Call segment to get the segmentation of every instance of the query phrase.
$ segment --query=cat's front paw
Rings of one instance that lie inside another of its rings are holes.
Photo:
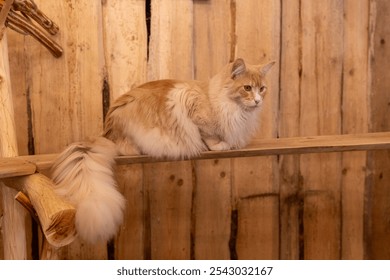
[[[219,143],[209,146],[209,149],[213,151],[218,151],[229,150],[231,148],[229,144],[223,141],[220,141]]]

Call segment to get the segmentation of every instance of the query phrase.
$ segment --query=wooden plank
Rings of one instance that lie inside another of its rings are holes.
[[[148,74],[148,80],[154,80],[167,78],[184,79],[193,79],[193,65],[192,61],[193,49],[193,1],[187,0],[173,1],[151,0],[151,33],[149,47]]]
[[[280,33],[280,21],[281,11],[280,2],[274,1],[261,1],[251,0],[249,1],[236,1],[236,41],[237,57],[242,57],[252,64],[265,63],[275,59],[279,63]],[[277,157],[268,157],[266,158],[236,159],[233,163],[234,192],[237,200],[247,197],[261,195],[265,193],[278,193],[278,186]],[[269,235],[269,229],[262,227],[255,227],[256,234],[251,231],[243,232],[237,236],[237,244],[247,244],[236,248],[238,259],[242,256],[255,259],[260,258],[278,258],[279,248],[279,238],[271,239],[262,247],[254,238],[265,240]],[[267,79],[269,92],[264,103],[264,108],[262,112],[260,129],[257,138],[272,138],[277,136],[277,114],[279,101],[278,94],[278,66],[274,66]],[[247,207],[251,207],[253,211],[247,211],[262,221],[269,218],[264,216],[266,212],[274,222],[272,232],[279,235],[279,209],[273,205],[274,201],[266,205],[270,208],[267,211],[255,204],[262,201],[257,199],[252,203],[248,200],[244,200],[238,203],[244,208],[243,204],[248,203]],[[240,222],[246,219],[239,219],[238,230],[243,227]],[[260,251],[269,252],[267,256]],[[251,251],[253,255],[246,254]]]
[[[27,86],[30,92],[32,119],[32,133],[35,153],[40,154],[58,152],[70,143],[83,140],[88,137],[94,137],[102,132],[103,116],[102,99],[104,59],[102,35],[102,9],[100,1],[44,1],[40,0],[36,3],[45,13],[57,23],[60,28],[60,32],[56,39],[59,44],[65,49],[62,58],[56,59],[44,48],[31,38],[26,38],[26,56]],[[77,241],[57,252],[60,259],[107,259],[106,243],[91,245]]]
[[[145,240],[145,246],[150,246],[150,252],[146,252],[145,257],[148,259],[189,259],[191,255],[191,227],[192,195],[193,183],[192,179],[191,166],[189,163],[183,162],[181,163],[168,163],[148,164],[145,168],[145,184],[147,189],[148,209],[146,213],[150,214],[148,222],[150,226],[150,240]]]
[[[196,177],[196,182],[194,194],[194,209],[193,213],[194,235],[194,259],[231,259],[231,254],[229,248],[232,206],[231,201],[232,196],[231,191],[231,159],[221,160],[208,160],[196,161],[194,165]],[[194,1],[194,63],[195,79],[200,80],[208,80],[229,62],[234,38],[232,27],[232,15],[234,12],[230,0],[224,0],[220,1]]]
[[[231,175],[230,160],[220,160],[216,159],[206,161],[202,160],[196,161],[194,165],[196,172],[196,187],[194,195],[194,217],[195,221],[194,236],[194,259],[231,259],[231,254],[229,244],[231,236],[231,221],[232,206],[231,199],[232,195],[231,190]]]
[[[145,258],[145,246],[144,242],[145,238],[145,232],[144,219],[145,211],[143,185],[143,169],[142,165],[133,164],[135,165],[124,165],[118,166],[116,171],[118,184],[119,188],[126,199],[127,202],[124,217],[124,221],[118,234],[115,241],[115,250],[114,255],[115,259],[129,259],[140,260]]]
[[[3,243],[2,248],[4,259],[19,260],[28,259],[27,252],[25,221],[26,215],[24,210],[14,199],[16,191],[7,187],[0,181],[0,188],[2,201],[3,213],[1,221],[1,231]],[[18,155],[16,133],[14,119],[14,112],[9,70],[8,53],[7,38],[5,34],[0,43],[0,100],[0,157],[12,157]]]
[[[145,189],[147,193],[146,201],[149,210],[146,223],[150,233],[144,233],[151,238],[145,241],[148,249],[145,254],[145,258],[158,259],[189,259],[191,255],[191,234],[192,194],[193,190],[192,167],[190,162],[179,162],[147,165],[144,167]],[[193,79],[193,55],[192,51],[193,45],[193,0],[172,1],[152,0],[151,5],[151,34],[149,47],[148,78],[152,80],[165,78],[188,79]]]
[[[145,7],[145,1],[132,0],[128,1],[115,0],[115,1],[103,1],[103,35],[106,67],[107,72],[106,83],[111,101],[125,93],[135,86],[140,84],[146,81],[147,55],[147,39]],[[123,165],[117,168],[117,178],[119,186],[127,201],[125,219],[120,231],[116,239],[114,257],[117,259],[144,259],[144,211],[142,192],[143,194],[143,165],[137,165],[125,166]]]
[[[332,0],[327,2],[309,1],[303,1],[301,5],[302,31],[302,65],[300,123],[300,134],[304,136],[308,135],[341,134],[341,89],[343,42],[340,32],[343,28],[343,2],[339,0]],[[341,154],[313,154],[301,156],[300,169],[303,179],[304,203],[303,225],[304,229],[303,235],[304,239],[303,258],[308,259],[340,259],[341,221],[340,210]],[[325,220],[321,218],[323,211],[315,211],[316,203],[323,205],[322,210],[333,215],[327,215]],[[326,195],[322,195],[325,191]]]
[[[127,92],[134,87],[146,81],[147,53],[147,37],[145,7],[145,1],[133,0],[122,1],[118,0],[112,1],[103,1],[103,15],[104,49],[110,96],[112,100]]]
[[[342,133],[364,133],[368,131],[368,96],[370,90],[368,80],[369,75],[368,64],[368,45],[369,1],[357,1],[349,0],[344,2],[344,26],[344,43],[343,98]],[[364,259],[364,210],[366,171],[366,167],[367,155],[365,151],[360,153],[344,153],[342,156],[342,195],[341,199],[342,209],[342,222],[341,259]]]
[[[275,155],[306,154],[311,153],[334,153],[354,151],[381,150],[390,150],[390,132],[378,132],[376,133],[370,133],[343,135],[329,135],[302,137],[291,137],[268,139],[256,139],[245,148],[239,150],[217,151],[219,152],[211,151],[204,152],[198,157],[194,158],[195,160],[208,159],[217,159],[243,157],[253,157]],[[9,162],[16,166],[20,161],[24,161],[35,164],[38,171],[43,171],[51,167],[52,163],[57,155],[55,154],[48,154],[46,155],[40,155],[22,156],[7,158],[0,158],[0,163]],[[173,160],[153,158],[145,155],[138,155],[136,156],[120,156],[116,158],[116,162],[120,165],[129,164],[146,163],[175,161]],[[30,172],[17,171],[22,175],[30,175]]]
[[[28,87],[27,79],[26,66],[28,63],[26,54],[26,50],[24,46],[25,39],[26,37],[16,32],[8,32],[7,35],[9,47],[9,54],[10,72],[13,94],[13,100],[15,115],[15,125],[17,132],[17,140],[19,155],[24,155],[33,154],[33,147],[31,131],[31,121],[30,91]]]
[[[250,259],[278,259],[279,253],[276,246],[269,246],[269,244],[278,244],[279,240],[279,220],[275,217],[275,213],[278,213],[279,205],[279,198],[277,193],[270,193],[268,194],[262,194],[258,196],[254,196],[243,198],[238,202],[238,215],[237,250],[238,257],[243,260]]]
[[[301,41],[300,0],[286,1],[282,3],[281,59],[280,80],[279,134],[279,138],[300,136],[300,104],[301,100],[300,83],[301,55]],[[300,237],[302,233],[302,217],[303,209],[302,186],[300,176],[299,164],[300,156],[298,155],[279,156],[280,188],[280,259],[300,259],[302,241]]]
[[[390,66],[388,58],[390,55],[390,49],[388,45],[390,41],[390,20],[388,16],[390,9],[390,2],[385,0],[370,1],[370,53],[371,87],[369,98],[371,106],[369,113],[370,117],[369,130],[373,132],[390,130],[390,124],[388,120],[390,113],[390,105],[389,107],[390,94],[389,90],[390,84],[390,74],[388,70]],[[368,174],[366,190],[367,192],[367,197],[365,233],[366,233],[365,239],[366,251],[365,258],[372,259],[390,259],[390,250],[388,249],[390,245],[390,225],[388,221],[390,191],[389,187],[390,181],[390,158],[388,150],[387,152],[373,152],[369,153],[367,164],[368,166]]]

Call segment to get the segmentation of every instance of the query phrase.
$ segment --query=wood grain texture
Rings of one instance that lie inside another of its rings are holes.
[[[194,247],[193,257],[196,259],[230,259],[229,241],[231,236],[230,230],[231,226],[232,197],[231,190],[231,159],[222,160],[213,159],[209,160],[196,161],[194,164],[196,178],[194,188],[194,209],[192,218],[194,227],[193,239]],[[219,71],[223,66],[229,62],[234,39],[232,22],[235,11],[230,4],[231,0],[225,0],[221,1],[194,1],[194,8],[194,78],[198,80],[208,80]]]
[[[236,1],[236,43],[237,57],[243,57],[251,64],[265,63],[274,60],[279,61],[279,54],[277,50],[280,43],[280,22],[281,10],[280,3],[275,1],[265,2],[255,1]],[[265,193],[278,193],[279,189],[278,182],[277,161],[276,157],[263,157],[265,158],[235,159],[233,163],[233,186],[236,199],[243,209],[247,207],[252,207],[254,217],[260,220],[266,220],[270,214],[275,222],[268,225],[273,227],[271,231],[277,235],[279,234],[279,211],[276,205],[268,204],[268,211],[255,204],[262,202],[256,199],[251,203],[247,200],[240,200],[246,197],[261,195]],[[242,257],[251,259],[266,258],[278,258],[279,246],[279,238],[271,239],[268,243],[260,245],[255,239],[265,240],[269,235],[269,228],[261,227],[255,227],[256,233],[251,230],[240,232],[243,220],[239,219],[237,227],[240,233],[237,237],[237,251],[238,259]],[[277,109],[279,101],[278,94],[278,62],[268,75],[267,80],[268,93],[266,97],[260,119],[260,128],[256,138],[272,138],[277,136]],[[268,251],[269,255],[259,253]],[[254,254],[246,254],[247,250]],[[242,204],[249,203],[246,207]]]
[[[103,1],[103,36],[105,59],[111,100],[114,100],[134,87],[146,81],[147,55],[147,37],[145,7],[145,1],[133,0],[123,1],[119,0]]]
[[[145,233],[150,238],[145,245],[148,249],[146,253],[146,258],[157,259],[189,259],[191,255],[191,225],[193,182],[191,162],[180,162],[178,163],[168,163],[145,165],[144,170],[145,190],[147,195],[145,199],[148,206],[146,221],[149,232]],[[148,78],[153,80],[166,78],[193,79],[193,1],[189,0],[175,1],[152,0],[151,5],[152,16],[151,21],[151,34],[149,47]]]
[[[1,182],[0,187],[2,201],[3,213],[1,221],[1,231],[3,243],[2,248],[4,259],[19,260],[28,259],[27,252],[25,221],[26,214],[24,210],[14,199],[16,191],[7,187]],[[14,119],[14,110],[13,106],[11,86],[9,70],[8,53],[7,39],[6,34],[0,42],[0,128],[0,157],[14,157],[18,154],[16,133]]]
[[[189,0],[172,1],[156,0],[151,0],[151,33],[149,47],[148,74],[148,79],[151,80],[171,78],[180,79],[193,79],[193,62],[192,58],[193,52],[193,1]]]
[[[32,175],[13,178],[6,180],[6,185],[13,188],[19,189],[28,196],[28,198],[39,220],[43,232],[50,245],[58,248],[69,244],[76,238],[75,219],[76,212],[75,207],[63,200],[59,196],[54,193],[52,180],[43,175],[38,173]]]
[[[281,50],[280,86],[279,125],[279,138],[300,136],[300,126],[301,78],[300,74],[302,53],[301,44],[301,36],[302,32],[301,28],[300,5],[301,1],[296,0],[292,1],[286,1],[282,3]],[[301,245],[302,241],[300,237],[302,233],[302,216],[303,208],[302,187],[299,166],[300,155],[279,156],[280,188],[280,259],[299,259],[301,256]]]
[[[343,28],[343,1],[334,0],[325,2],[304,1],[301,6],[302,30],[302,67],[300,121],[300,135],[310,135],[341,134],[341,97],[343,39],[339,33]],[[340,154],[314,154],[301,156],[300,163],[300,168],[303,179],[304,203],[303,223],[304,229],[304,239],[303,258],[308,259],[340,259],[340,254],[341,210],[340,205],[341,159]],[[321,211],[316,211],[316,202],[322,206]],[[322,219],[322,212],[327,213],[327,219]]]
[[[102,7],[99,1],[71,1],[50,2],[44,1],[37,1],[37,5],[60,26],[60,32],[56,38],[58,43],[65,49],[62,58],[56,59],[45,49],[30,38],[26,38],[25,48],[29,51],[26,51],[27,71],[26,78],[31,102],[32,134],[34,142],[34,150],[36,154],[59,152],[70,143],[99,135],[102,131],[103,119],[102,93],[104,73],[104,58],[102,34]],[[102,243],[95,245],[89,245],[78,240],[60,251],[58,256],[62,259],[107,259],[106,243]]]
[[[120,190],[126,199],[125,219],[115,240],[115,250],[114,254],[115,259],[129,259],[140,260],[145,258],[145,223],[146,207],[144,201],[145,194],[143,185],[144,181],[143,176],[143,169],[142,165],[135,164],[133,165],[119,165],[116,170],[118,185]]]
[[[141,83],[146,82],[147,68],[148,35],[146,26],[145,1],[134,0],[128,1],[103,1],[103,34],[106,74],[106,85],[109,96],[109,100],[104,100],[108,103]],[[117,170],[117,178],[119,186],[127,201],[125,216],[126,218],[115,241],[115,245],[114,257],[117,259],[144,259],[144,216],[143,195],[143,165],[132,165],[130,166],[120,166]]]
[[[390,130],[390,125],[388,119],[390,112],[390,93],[389,89],[390,85],[390,74],[388,70],[390,66],[388,58],[390,55],[390,50],[389,46],[390,38],[389,17],[387,16],[390,11],[390,2],[384,0],[370,1],[370,53],[371,89],[369,97],[371,104],[369,114],[370,118],[369,127],[369,131],[377,132]],[[390,259],[390,238],[389,234],[390,230],[390,224],[388,224],[390,191],[389,187],[390,181],[390,156],[389,151],[385,152],[373,152],[369,153],[367,162],[368,170],[367,186],[366,187],[368,201],[366,208],[367,214],[365,222],[365,226],[366,234],[365,238],[366,252],[365,258],[370,259]]]
[[[342,133],[346,134],[351,133],[364,133],[368,131],[368,116],[369,102],[367,97],[370,91],[368,60],[368,53],[369,41],[361,38],[368,37],[369,21],[369,1],[344,1],[344,50],[343,73]],[[344,153],[342,156],[342,169],[341,196],[342,214],[341,259],[364,259],[364,205],[365,197],[366,167],[367,156],[366,152],[360,152],[358,153]]]
[[[168,163],[148,164],[145,168],[145,183],[149,210],[146,212],[151,215],[147,218],[150,225],[150,251],[145,258],[158,259],[190,259],[191,251],[191,227],[192,195],[193,183],[191,170],[191,165],[187,162],[181,162],[179,163]]]
[[[5,158],[0,160],[0,178],[13,177],[20,176],[26,174],[31,174],[35,173],[36,169],[36,165],[33,164],[19,159],[11,158]]]

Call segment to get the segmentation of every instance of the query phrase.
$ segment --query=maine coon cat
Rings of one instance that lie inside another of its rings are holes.
[[[54,162],[52,175],[56,193],[62,196],[76,207],[76,228],[79,235],[85,241],[94,242],[98,240],[108,240],[114,236],[122,221],[125,201],[122,195],[118,192],[113,170],[115,163],[114,157],[118,155],[145,154],[155,157],[164,157],[174,159],[185,159],[199,155],[202,151],[236,149],[243,147],[249,142],[259,126],[259,114],[267,89],[264,78],[275,62],[271,62],[265,65],[249,65],[239,58],[225,67],[207,82],[195,81],[163,80],[154,81],[143,84],[118,98],[112,105],[106,117],[104,133],[92,142],[73,143]]]

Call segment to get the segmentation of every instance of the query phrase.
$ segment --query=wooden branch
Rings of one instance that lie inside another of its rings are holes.
[[[48,242],[55,247],[62,247],[72,242],[76,238],[75,219],[76,210],[72,205],[64,201],[55,194],[53,190],[53,184],[51,180],[42,174],[36,173],[36,174],[11,178],[4,180],[4,183],[8,186],[17,189],[23,190],[27,195],[37,214],[44,234]]]
[[[0,161],[0,179],[3,178],[19,176],[25,175],[32,174],[36,172],[36,165],[27,161],[21,160],[17,158],[2,158]]]
[[[7,18],[8,14],[10,11],[12,7],[14,0],[6,0],[3,7],[1,8],[0,17],[0,40],[2,40],[6,26],[5,25]]]
[[[39,224],[40,224],[40,222],[37,214],[28,196],[21,191],[19,191],[15,197],[15,200],[19,202],[30,214],[33,219]]]
[[[62,47],[53,40],[47,36],[38,28],[27,20],[23,16],[16,13],[17,12],[10,11],[7,20],[7,26],[16,31],[26,35],[31,35],[35,39],[45,46],[56,58],[60,57],[62,55],[63,51]]]
[[[0,15],[0,41],[4,32],[4,25],[24,35],[30,35],[42,44],[57,58],[61,56],[64,50],[53,40],[46,35],[43,30],[34,25],[33,21],[37,22],[45,30],[52,35],[57,34],[59,30],[58,26],[43,13],[32,0],[0,0],[0,6],[1,10]]]
[[[264,156],[275,155],[337,152],[375,150],[383,150],[390,149],[390,132],[380,132],[378,133],[352,134],[348,135],[335,135],[304,137],[280,138],[255,140],[245,148],[238,150],[218,151],[212,151],[204,152],[193,160],[228,158]],[[0,158],[0,179],[16,176],[33,174],[35,170],[39,172],[50,168],[54,160],[58,156],[55,154],[48,154],[44,155],[21,156],[12,158]],[[116,158],[116,162],[121,165],[125,164],[146,163],[176,161],[167,159],[155,158],[143,155],[135,155],[133,156],[120,156]],[[35,169],[31,167],[34,165]]]

